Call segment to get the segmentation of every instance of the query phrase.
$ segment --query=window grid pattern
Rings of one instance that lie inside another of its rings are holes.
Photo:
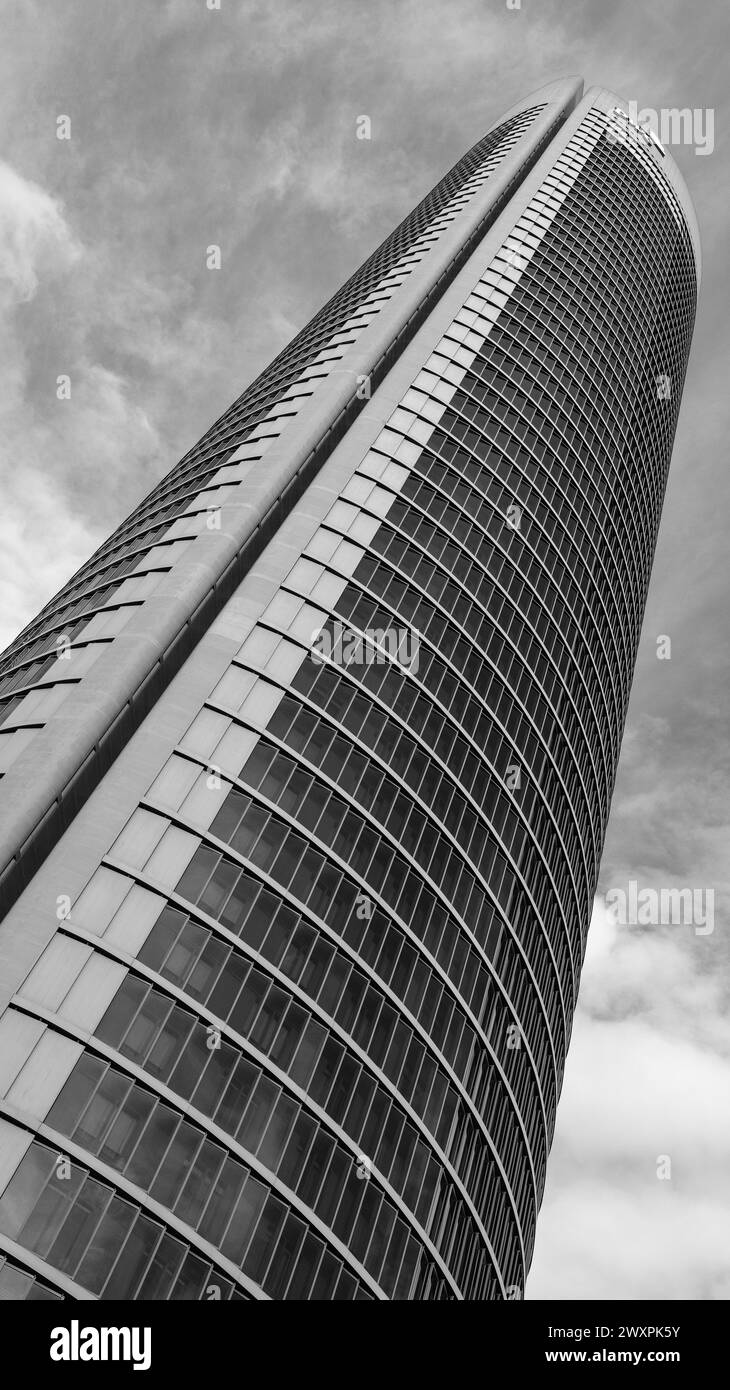
[[[382,1070],[424,1123],[474,1191],[477,1200],[486,1206],[503,1183],[468,1100],[449,1080],[449,1073],[416,1045],[412,1055],[419,1059],[418,1071],[406,1065],[414,1033],[376,990],[368,991],[365,977],[338,959],[333,960],[318,994],[320,1005]],[[365,882],[372,889],[371,878],[344,877],[338,858],[326,856],[327,843],[314,840],[309,851],[297,831],[253,803],[243,812],[232,846],[252,864],[268,871],[271,889],[283,888],[293,899],[307,903],[313,912],[333,922],[346,921]],[[210,846],[203,846],[196,854],[176,890],[180,896],[240,931],[241,903],[250,893],[253,879]],[[515,1169],[520,1179],[514,1194],[525,1212],[535,1203],[524,1139],[515,1139]],[[451,1001],[434,991],[437,1005],[428,1000],[430,1029],[437,1039],[447,1034],[455,1011]],[[306,1032],[307,1019],[300,1007],[293,1007],[281,1025],[292,1048]],[[274,991],[253,1021],[253,1041],[264,1028],[275,1005],[282,1010],[289,994]],[[498,1116],[495,1102],[495,1124],[500,1134],[515,1124],[506,1092]],[[401,1165],[386,1170],[401,1193],[409,1189],[409,1168]],[[252,800],[233,791],[219,813],[230,821],[241,804]],[[498,1081],[483,1071],[476,1095],[501,1088]],[[247,1019],[249,991],[243,986],[235,1003],[242,1019]],[[275,895],[263,893],[257,911],[275,910]],[[413,1160],[421,1170],[427,1153],[416,1139]],[[454,1038],[468,1057],[468,1047],[454,1025]],[[382,1142],[386,1153],[390,1142],[390,1127],[385,1123]],[[361,1078],[366,1095],[373,1084],[365,1069]],[[362,1131],[351,1132],[353,1141],[363,1147]],[[333,1093],[330,1099],[339,1106],[342,1099]],[[281,1045],[284,1033],[276,1036],[276,1046]],[[289,873],[293,855],[295,874]],[[341,1055],[342,1042],[334,1042]]]
[[[393,832],[390,843],[369,826],[354,795],[347,802],[294,760],[280,757],[276,768],[266,774],[266,788],[272,800],[296,810],[297,825],[274,816],[257,801],[232,789],[210,829],[297,899],[305,900],[323,915],[329,897],[328,920],[346,924],[358,887],[381,905],[379,910],[409,925],[425,915],[430,898],[433,931],[449,919],[446,897],[418,884],[427,861],[407,860],[392,849],[398,840]],[[209,911],[237,913],[240,891],[225,860],[195,901]],[[374,806],[374,824],[391,816],[394,826],[410,805],[406,797],[395,803],[395,784],[377,774],[378,785],[361,788],[363,800]],[[499,1082],[492,1076],[488,1087],[483,1058],[472,1079],[477,1099],[492,1089],[495,1127],[500,1134],[505,1125],[512,1133],[514,1099],[506,1089],[498,1103]],[[439,1011],[428,1024],[432,1037],[448,1039],[447,1049],[458,1055],[463,1025],[453,1002],[444,994]],[[510,1146],[515,1162],[515,1190],[535,1200],[526,1148],[516,1133]],[[361,1044],[369,1054],[387,1051],[395,1018],[390,1010],[390,1027],[376,1014],[371,1023],[378,1033],[366,1032]],[[242,782],[254,788],[262,762],[273,749],[259,745],[241,774]],[[205,849],[199,851],[177,891],[190,898],[189,883],[198,887],[198,875],[209,860]],[[356,989],[351,981],[344,1022],[356,1026],[363,985],[361,976]],[[410,832],[400,829],[400,842],[406,844],[421,829],[424,849],[429,834],[412,823]],[[407,1083],[399,1077],[403,1047],[394,1053],[395,1080],[404,1092]],[[329,1010],[337,1018],[338,995],[325,994]],[[342,866],[348,864],[359,878],[342,877]],[[218,910],[217,892],[226,892],[222,906]],[[457,933],[450,921],[447,929],[453,937]],[[314,887],[305,889],[310,878]],[[280,775],[284,785],[276,786]]]
[[[539,1155],[545,1142],[542,1126],[547,1126],[553,1063],[524,961],[501,942],[499,949],[500,973],[496,972],[498,929],[495,923],[483,941],[490,953],[487,960],[471,932],[463,931],[432,894],[417,934],[409,927],[395,927],[390,916],[378,909],[372,916],[378,927],[371,933],[355,932],[360,957],[366,960],[373,952],[381,980],[389,985],[393,962],[398,959],[397,992],[419,1020],[421,1004],[430,998],[428,988],[421,994],[420,980],[439,979],[459,1010],[481,1030],[482,1041],[489,1043],[517,1095],[526,1087],[533,1099],[525,1100],[523,1112],[535,1154]],[[386,714],[387,705],[365,702],[339,672],[327,667],[313,678],[305,665],[300,675],[319,682],[318,697],[328,719],[322,719],[314,702],[283,698],[268,728],[303,762],[314,764],[317,757],[334,773],[335,759],[342,758],[337,781],[353,795],[351,784],[367,756],[394,774],[398,758],[387,761],[388,744],[413,742],[409,725]],[[459,793],[455,775],[434,758],[427,762],[416,755],[410,759],[383,822],[392,829],[407,812],[401,788],[431,822],[444,824],[434,812],[448,806]],[[532,1001],[533,1007],[519,1009],[536,1021],[525,1037],[525,1049],[508,1049],[504,1044],[518,1017],[509,1003],[511,997]],[[460,1031],[453,1020],[440,1047],[460,1076],[456,1047]],[[364,743],[373,727],[378,728],[377,750]],[[514,965],[507,978],[512,988],[503,994],[507,959]],[[451,738],[456,759],[465,755],[456,738]],[[433,1019],[427,1011],[421,1022],[432,1033]],[[344,924],[344,940],[352,939],[352,928]],[[413,951],[417,952],[413,972],[403,973],[413,962]],[[286,759],[277,759],[274,776]],[[309,782],[303,769],[303,785],[306,792]],[[534,1164],[539,1176],[542,1167],[537,1157]],[[528,1074],[523,1074],[523,1059],[529,1063]]]
[[[48,1117],[48,1125],[113,1168],[212,1244],[273,1298],[281,1298],[289,1286],[308,1294],[316,1286],[320,1263],[332,1289],[341,1275],[340,1298],[354,1297],[358,1289],[373,1297],[322,1239],[307,1240],[307,1226],[300,1213],[274,1194],[261,1178],[189,1118],[95,1054],[85,1052],[79,1060]],[[132,1018],[120,1053],[139,1064],[143,1055],[155,1052],[148,1068],[157,1080],[168,1081],[171,1068],[162,1059],[171,1037],[178,1041],[180,1022],[191,1017],[130,975],[96,1034],[104,1041],[124,1032],[125,1004]],[[267,1155],[272,1152],[281,1128],[284,1142],[294,1139],[296,1108],[281,1104],[274,1120],[263,1108],[263,1094],[252,1100],[247,1122],[251,1131],[264,1120],[259,1138]],[[240,1106],[245,1106],[239,1078],[227,1091],[224,1128],[235,1138]],[[147,1043],[161,1006],[168,1019],[167,1030]]]
[[[0,1301],[63,1301],[63,1294],[46,1286],[34,1274],[18,1265],[0,1252]]]
[[[249,1299],[249,1295],[159,1222],[88,1169],[74,1161],[69,1177],[58,1174],[58,1151],[34,1139],[0,1200],[0,1230],[101,1299],[164,1299],[189,1301],[210,1298],[213,1286],[221,1299]]]
[[[423,911],[421,931],[437,960],[451,966],[457,990],[438,1026],[430,1015],[425,1015],[424,1028],[460,1078],[464,1075],[467,1052],[462,1056],[465,1036],[476,1046],[473,1030],[458,1019],[466,1001],[482,1015],[481,1002],[492,998],[495,992],[476,952],[470,947],[449,913],[449,900],[430,875],[440,848],[447,859],[445,830],[431,828],[442,824],[415,793],[421,783],[455,831],[465,812],[455,791],[455,780],[444,775],[436,760],[411,760],[402,778],[386,775],[392,766],[382,757],[384,740],[379,736],[379,757],[369,756],[349,731],[318,716],[314,708],[289,697],[282,701],[268,729],[279,734],[282,743],[261,739],[241,771],[241,781],[281,807],[312,834],[320,851],[330,848],[340,861],[356,866],[368,850],[368,824],[378,828],[378,844],[359,870],[371,893],[376,892],[388,911],[378,907],[378,929],[357,932],[359,953],[366,957],[377,943],[380,976],[388,983],[387,973],[398,959],[397,995],[407,998],[417,965],[422,976],[423,960],[407,944],[400,928],[396,928],[398,946],[389,943],[389,926],[401,902],[392,885],[407,878],[413,867],[429,877],[428,917]],[[530,1093],[522,1111],[535,1151],[543,1152],[545,1113],[533,1068],[524,1071],[524,1054],[505,1056],[502,1073]],[[486,1058],[480,1056],[473,1074],[468,1069],[463,1088],[479,1095],[483,1088],[478,1079]],[[352,841],[348,836],[353,808],[363,826]],[[345,796],[327,795],[323,788],[342,789]],[[327,776],[327,781],[311,776],[319,766]],[[225,803],[212,826],[220,820],[225,829]],[[449,843],[458,847],[458,837],[449,830]],[[344,938],[351,936],[344,918]],[[309,675],[306,663],[299,674]]]
[[[319,1017],[313,1018],[283,987],[272,987],[269,977],[230,952],[208,1004],[214,1018],[225,1020],[320,1106],[372,1162],[430,1231],[444,1245],[447,1257],[471,1270],[478,1255],[487,1283],[493,1278],[470,1212],[446,1174],[443,1153],[435,1162],[406,1109],[396,1103],[399,1091],[455,1161],[479,1199],[493,1195],[503,1182],[496,1162],[485,1149],[485,1133],[475,1133],[473,1121],[446,1074],[399,1020],[398,1011],[367,987],[365,978],[325,944],[312,958],[308,984],[319,998]],[[271,919],[275,919],[262,951],[274,953],[279,936],[297,917],[279,900],[277,880],[268,877],[267,888],[210,844],[197,851],[176,889],[176,899],[191,902],[230,931],[258,945]],[[174,1053],[186,1059],[165,1083],[229,1130],[233,1123],[226,1098],[232,1094],[239,1116],[260,1071],[249,1066],[238,1045],[225,1044],[210,1064],[205,1027],[184,1009],[175,1010]],[[350,913],[359,891],[353,882],[342,884],[335,906]],[[359,1024],[353,1036],[374,1066],[370,1072],[361,1055],[347,1055],[346,1039],[356,1014]],[[331,889],[332,879],[318,883],[311,910],[322,912],[322,896]],[[160,1046],[172,1047],[169,1000],[161,1016],[166,1030]],[[133,997],[121,990],[118,1002],[109,1008],[124,1017]],[[255,1152],[254,1138],[244,1124],[237,1140]],[[98,1036],[111,1046],[122,1048],[103,1022]],[[326,1028],[328,1013],[337,1020],[345,1043]],[[378,1064],[395,1085],[389,1089],[376,1081]],[[427,1003],[431,1019],[440,1002],[432,989]],[[336,1176],[325,1183],[327,1206],[332,1202]],[[437,1037],[451,1015],[440,1008]],[[146,1054],[137,1063],[154,1070],[155,1058]],[[268,1096],[274,1083],[266,1074],[261,1085]],[[414,990],[424,994],[424,980],[414,979]],[[460,1051],[467,1057],[471,1043],[465,1037]],[[508,1126],[512,1120],[505,1107],[501,1123]],[[303,896],[303,864],[297,890]],[[322,854],[309,867],[319,870]],[[342,1177],[343,1160],[338,1160],[338,1177]],[[267,1162],[276,1170],[271,1153]]]
[[[381,1247],[381,1236],[392,1227],[397,1208],[379,1191],[381,1178],[419,1213],[424,1229],[444,1244],[447,1263],[457,1249],[468,1262],[481,1243],[468,1232],[473,1220],[454,1185],[433,1164],[428,1172],[430,1150],[391,1094],[333,1032],[266,972],[232,952],[217,978],[205,1011],[227,1026],[220,1047],[208,1054],[206,1016],[201,1020],[161,991],[131,975],[123,982],[96,1035],[155,1077],[227,1132],[306,1202],[362,1262],[390,1297],[407,1297],[416,1276],[421,1244],[412,1236],[403,1252],[402,1233],[407,1224],[398,1216],[391,1235],[398,1254]],[[448,1136],[455,1122],[456,1104],[444,1099],[445,1076],[426,1067],[420,1086],[430,1083],[431,1110],[440,1114],[440,1134]],[[357,1170],[360,1153],[370,1160],[373,1169],[366,1188]],[[335,1124],[326,1125],[313,1107],[300,1104],[297,1087]],[[329,974],[330,995],[341,985],[331,964]],[[353,1142],[350,1151],[336,1137],[340,1130]],[[353,983],[347,1002],[361,1003]],[[238,1038],[250,1044],[251,1053],[243,1054]],[[371,1025],[366,1008],[361,1011],[365,1028]],[[190,869],[200,872],[200,858]]]

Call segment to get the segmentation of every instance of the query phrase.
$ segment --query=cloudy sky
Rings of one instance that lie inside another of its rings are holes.
[[[527,1297],[729,1298],[730,1053],[728,911],[730,713],[727,441],[730,409],[726,257],[729,196],[726,2],[718,0],[523,0],[519,9],[490,0],[220,0],[219,11],[194,0],[0,0],[0,438],[3,506],[0,515],[0,647],[8,641],[443,173],[507,107],[547,81],[574,71],[646,106],[714,111],[714,152],[674,148],[697,208],[704,249],[703,291],[537,1244]],[[690,926],[622,928],[606,912],[604,894],[635,879],[642,887],[713,889],[715,931],[700,937]],[[221,271],[207,270],[204,250],[213,242],[222,248]],[[355,139],[356,118],[371,117],[372,140]],[[671,636],[671,661],[656,659],[658,635]],[[71,379],[71,400],[56,400],[56,378]],[[58,117],[70,119],[70,140],[57,140]],[[671,1159],[670,1178],[657,1178],[659,1155]]]

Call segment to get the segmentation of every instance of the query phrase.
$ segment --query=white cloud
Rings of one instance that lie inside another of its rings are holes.
[[[678,1196],[668,1183],[655,1182],[652,1190],[626,1186],[617,1181],[577,1182],[570,1191],[557,1192],[543,1210],[540,1221],[537,1253],[526,1292],[529,1299],[726,1300],[730,1295],[727,1253],[730,1242],[730,1213],[721,1207],[718,1195],[695,1192]]]
[[[0,651],[96,547],[109,527],[90,521],[87,507],[89,496],[112,498],[120,484],[120,471],[146,465],[159,453],[159,440],[143,409],[131,398],[124,377],[96,359],[99,308],[94,312],[94,285],[102,276],[102,267],[82,247],[54,197],[5,163],[0,163],[0,373],[3,383],[0,413],[3,508],[0,530]],[[46,319],[46,304],[40,309],[46,328],[39,333],[34,302],[53,281],[53,315]],[[57,399],[55,382],[61,373],[70,377],[71,399]],[[68,311],[68,293],[89,310],[84,316]],[[66,275],[70,287],[58,278]]]
[[[82,249],[64,218],[59,202],[37,184],[19,174],[5,162],[0,161],[0,288],[9,302],[21,302],[31,300],[37,289],[41,274],[69,268],[82,255]]]
[[[706,968],[712,937],[698,943],[688,928],[651,928],[642,932],[618,926],[602,902],[596,901],[573,1034],[527,1296],[531,1298],[726,1298],[730,1284],[727,1262],[730,1227],[727,1174],[730,1163],[730,1029],[720,977]],[[671,1160],[671,1179],[662,1181],[656,1174],[663,1155]]]

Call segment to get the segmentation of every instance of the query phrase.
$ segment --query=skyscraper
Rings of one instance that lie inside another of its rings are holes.
[[[31,623],[0,659],[0,886],[7,909],[0,931],[0,1290],[6,1297],[134,1299],[493,1299],[521,1297],[530,1259],[691,337],[700,263],[695,215],[674,161],[613,93],[566,79],[516,105],[451,171]]]

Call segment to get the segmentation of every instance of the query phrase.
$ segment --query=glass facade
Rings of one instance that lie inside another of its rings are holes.
[[[534,97],[473,149],[16,643],[2,670],[34,659],[77,595],[95,590],[115,552],[158,542],[180,498],[197,494],[235,448],[244,467],[267,447],[257,422],[367,303],[418,245],[464,215],[470,198],[511,150],[516,174],[500,220],[488,219],[440,305],[425,316],[412,350],[371,395],[376,424],[346,433],[225,613],[158,707],[166,734],[119,756],[126,805],[98,854],[85,847],[82,811],[37,877],[61,903],[62,864],[78,861],[80,881],[0,1018],[6,1061],[0,1093],[0,1297],[484,1300],[522,1297],[532,1249],[690,342],[699,276],[692,207],[661,149],[607,139],[614,97],[597,90],[563,105],[551,145],[519,160],[520,141],[549,102]],[[88,805],[103,818],[117,794],[102,781]],[[182,696],[190,692],[179,735],[171,731]],[[216,631],[231,641],[214,669]],[[133,752],[155,747],[154,768]],[[152,713],[138,735],[153,740]]]

